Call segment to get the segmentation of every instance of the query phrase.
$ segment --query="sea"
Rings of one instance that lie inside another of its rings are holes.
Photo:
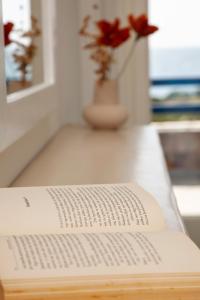
[[[149,66],[150,78],[151,80],[160,79],[192,79],[190,78],[200,79],[200,48],[196,47],[188,48],[156,48],[150,49],[149,54]],[[191,84],[191,85],[155,86],[151,86],[150,93],[152,98],[163,99],[167,98],[171,94],[193,94],[191,95],[199,94],[200,90],[200,86],[196,84]]]

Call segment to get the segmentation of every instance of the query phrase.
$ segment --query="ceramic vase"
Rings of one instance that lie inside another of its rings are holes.
[[[97,129],[117,129],[123,125],[127,119],[128,116],[127,111],[124,105],[120,104],[119,99],[118,86],[118,82],[115,80],[106,80],[104,81],[97,81],[95,85],[93,101],[84,109],[84,117],[91,127]]]

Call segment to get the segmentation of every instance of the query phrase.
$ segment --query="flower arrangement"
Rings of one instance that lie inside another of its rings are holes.
[[[31,26],[30,30],[21,33],[21,38],[25,38],[29,40],[28,43],[16,41],[15,42],[18,46],[18,47],[13,55],[15,61],[18,65],[18,69],[21,73],[21,83],[26,82],[26,75],[28,72],[28,66],[31,65],[32,61],[36,54],[37,47],[35,43],[35,38],[39,36],[41,32],[40,28],[39,28],[37,19],[33,16],[31,16]]]
[[[110,79],[111,67],[115,60],[114,56],[115,54],[115,50],[118,48],[131,38],[133,37],[133,42],[129,52],[123,64],[121,69],[117,75],[115,79],[119,79],[125,70],[133,54],[134,49],[139,40],[157,31],[158,27],[149,24],[147,16],[144,14],[137,16],[137,17],[131,14],[127,18],[128,24],[124,27],[121,26],[121,21],[118,17],[112,22],[103,19],[95,22],[95,26],[97,29],[97,33],[91,33],[88,29],[91,19],[89,15],[85,17],[79,33],[85,38],[89,41],[84,47],[86,49],[90,49],[92,50],[90,58],[98,64],[98,69],[95,71],[98,76],[100,81],[104,81]]]
[[[13,53],[13,57],[15,61],[18,65],[18,69],[21,73],[21,85],[25,84],[28,71],[28,66],[30,66],[36,54],[37,47],[35,43],[35,38],[39,36],[41,32],[40,28],[39,28],[37,19],[33,16],[31,18],[31,26],[30,30],[25,31],[19,30],[17,30],[18,35],[18,39],[16,40],[10,38],[10,34],[13,32],[17,32],[14,29],[14,24],[11,22],[4,24],[4,43],[6,47],[12,43],[13,43],[18,46],[17,47]]]

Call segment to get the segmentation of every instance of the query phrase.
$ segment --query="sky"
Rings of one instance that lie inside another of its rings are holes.
[[[149,14],[150,22],[155,25],[159,26],[159,31],[150,37],[150,46],[155,48],[190,47],[200,47],[200,0],[149,0]]]
[[[28,29],[30,26],[30,0],[4,0],[2,1],[3,15],[3,22],[5,23],[10,21],[14,23],[15,24],[15,28],[22,29]]]

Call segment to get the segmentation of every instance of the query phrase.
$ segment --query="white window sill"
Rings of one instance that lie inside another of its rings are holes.
[[[162,151],[155,130],[150,126],[131,129],[124,129],[117,131],[95,131],[79,127],[66,126],[59,131],[56,135],[14,182],[12,186],[29,186],[50,185],[83,184],[114,183],[136,181],[148,191],[157,199],[161,206],[165,215],[168,226],[177,230],[184,230],[183,225],[178,212],[165,164]]]

